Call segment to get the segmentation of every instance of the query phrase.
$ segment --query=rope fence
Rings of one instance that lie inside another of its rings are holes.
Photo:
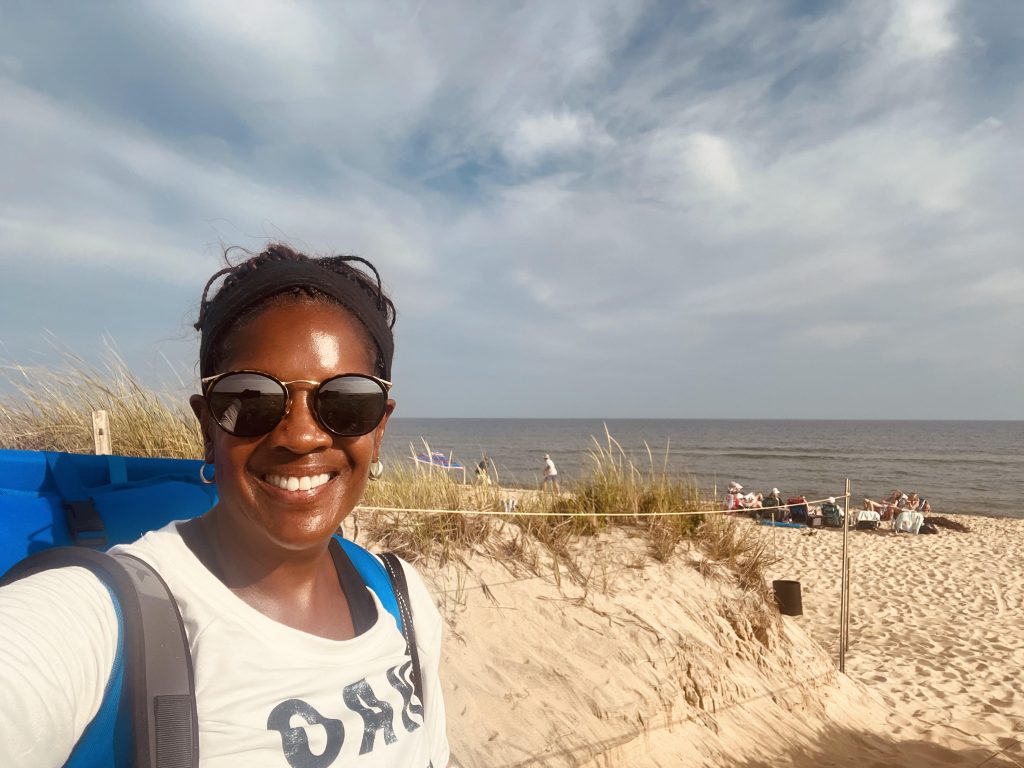
[[[571,517],[592,518],[596,516],[603,517],[639,518],[652,517],[672,517],[729,514],[733,515],[759,511],[783,510],[795,505],[780,505],[768,507],[750,507],[733,509],[687,510],[651,512],[585,512],[490,510],[393,507],[361,504],[355,507],[354,511],[405,512],[428,514],[484,515],[502,517]],[[829,497],[801,502],[809,506],[819,505],[832,499],[839,501],[848,497],[845,493]]]

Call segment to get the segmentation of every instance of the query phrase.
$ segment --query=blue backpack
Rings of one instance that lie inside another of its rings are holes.
[[[100,710],[84,731],[65,768],[127,767],[144,768],[193,768],[198,765],[198,729],[192,665],[187,638],[175,600],[160,575],[142,560],[122,552],[111,556],[93,548],[134,541],[145,532],[175,520],[199,516],[216,502],[215,486],[202,484],[199,478],[200,461],[0,450],[0,573],[6,571],[0,586],[49,568],[81,565],[98,576],[111,594],[119,628],[116,655]],[[412,663],[413,688],[423,702],[418,658],[404,573],[396,556],[387,552],[378,559],[354,542],[335,536],[361,577],[395,619],[405,638]]]

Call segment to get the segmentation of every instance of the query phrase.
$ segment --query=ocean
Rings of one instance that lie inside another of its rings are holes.
[[[860,507],[863,497],[879,499],[894,488],[917,492],[930,501],[934,514],[961,513],[1024,518],[1024,422],[933,421],[704,420],[480,419],[425,419],[396,417],[390,421],[383,449],[384,460],[413,466],[410,447],[422,452],[425,440],[432,450],[451,454],[467,466],[467,476],[472,479],[472,467],[485,452],[493,461],[502,485],[537,488],[541,480],[544,454],[549,453],[556,464],[564,489],[586,476],[597,441],[606,446],[605,428],[642,470],[652,466],[644,443],[650,447],[655,467],[675,476],[691,475],[705,493],[722,495],[730,480],[739,482],[748,490],[767,491],[777,486],[785,497],[802,495],[818,498],[842,494],[846,477],[851,480],[852,507]]]

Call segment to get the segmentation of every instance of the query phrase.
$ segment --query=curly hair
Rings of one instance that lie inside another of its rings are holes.
[[[339,305],[353,311],[336,297],[312,285],[290,285],[257,297],[251,302],[245,303],[231,316],[212,323],[210,318],[239,296],[243,296],[260,271],[270,264],[284,262],[307,264],[328,271],[354,285],[371,301],[370,305],[390,334],[396,319],[395,305],[384,290],[379,273],[369,260],[355,255],[309,256],[281,243],[271,243],[258,255],[238,247],[225,249],[224,257],[228,265],[214,274],[204,287],[197,321],[193,327],[203,335],[203,350],[200,361],[201,376],[208,376],[221,365],[228,352],[228,343],[231,333],[244,325],[269,305],[287,300]],[[353,312],[361,322],[360,326],[377,375],[389,376],[390,360],[384,360],[386,353],[368,329],[366,320]],[[245,253],[247,258],[232,265],[230,255],[234,251]],[[223,276],[223,283],[213,296],[209,296],[212,285]],[[357,265],[363,265],[372,272],[372,276]]]

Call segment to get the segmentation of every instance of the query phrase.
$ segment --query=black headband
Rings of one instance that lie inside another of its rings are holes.
[[[213,342],[248,306],[293,287],[314,288],[335,299],[355,316],[365,327],[379,350],[384,367],[383,378],[390,380],[394,348],[393,335],[388,323],[381,299],[370,294],[371,288],[360,281],[358,277],[335,272],[312,261],[281,260],[264,262],[222,300],[218,295],[208,306],[202,327],[200,353],[200,369],[203,375],[210,375],[207,365]]]

